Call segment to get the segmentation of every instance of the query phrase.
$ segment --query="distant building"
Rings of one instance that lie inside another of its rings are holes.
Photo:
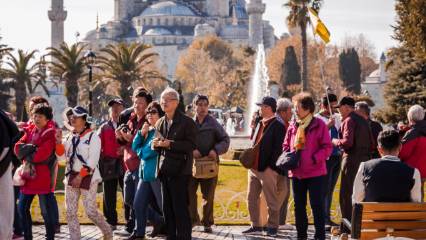
[[[361,85],[362,91],[366,93],[374,101],[375,105],[372,109],[372,111],[382,108],[385,106],[384,95],[383,97],[384,91],[384,87],[387,81],[387,74],[385,68],[386,58],[383,52],[380,58],[379,68],[375,70],[367,77],[366,76],[365,82],[361,83]]]
[[[164,69],[167,73],[167,77],[173,80],[178,59],[191,43],[195,37],[210,35],[215,35],[230,43],[238,45],[249,45],[256,48],[258,44],[263,43],[267,49],[275,44],[274,30],[268,21],[263,20],[262,16],[265,10],[265,4],[260,0],[237,0],[114,0],[115,4],[113,20],[99,26],[94,30],[88,32],[84,40],[95,50],[103,47],[110,43],[123,42],[140,42],[153,45],[154,49],[159,55],[161,62],[160,69]]]

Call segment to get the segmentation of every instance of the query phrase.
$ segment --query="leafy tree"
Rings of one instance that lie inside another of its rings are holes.
[[[152,51],[152,47],[146,44],[136,43],[129,44],[125,43],[121,43],[117,44],[110,44],[101,50],[101,55],[99,58],[99,66],[103,71],[102,76],[107,81],[117,81],[119,84],[119,94],[126,103],[131,103],[132,85],[137,81],[141,81],[147,86],[147,80],[152,79],[164,79],[156,70],[148,67],[155,61],[155,57],[159,55]]]
[[[285,51],[286,51],[285,56],[284,62],[282,66],[283,70],[281,80],[282,88],[285,89],[287,85],[300,84],[301,80],[300,71],[300,66],[299,66],[295,51],[293,46],[288,46]]]
[[[283,5],[290,10],[290,12],[287,18],[288,25],[291,27],[299,27],[301,31],[302,55],[302,70],[301,74],[302,80],[302,90],[307,90],[309,85],[308,82],[308,42],[306,30],[307,27],[310,22],[308,11],[309,4],[312,8],[312,9],[319,13],[319,11],[323,1],[321,0],[287,0],[287,2]]]
[[[388,81],[385,87],[385,96],[386,107],[380,110],[376,115],[378,119],[386,123],[395,123],[406,120],[406,113],[409,107],[415,104],[419,104],[426,108],[426,20],[426,2],[422,0],[397,0],[395,7],[397,15],[396,27],[394,25],[394,38],[400,42],[400,47],[392,48],[388,54],[388,61],[387,65],[388,71]]]
[[[65,81],[65,95],[67,99],[68,106],[72,107],[76,106],[78,102],[79,90],[79,86],[78,82],[85,74],[86,66],[84,62],[84,56],[83,52],[86,46],[81,43],[77,43],[70,46],[66,43],[62,43],[59,48],[48,48],[49,52],[48,55],[52,56],[52,61],[50,63],[50,71],[52,76],[57,78],[61,81]]]
[[[248,48],[234,47],[217,37],[210,36],[198,38],[191,44],[186,53],[180,57],[176,70],[176,77],[182,84],[183,91],[190,97],[185,98],[190,101],[193,95],[197,93],[208,95],[212,105],[219,107],[238,106],[246,106],[246,101],[247,83],[249,82],[253,61],[253,56],[254,52]]]
[[[18,121],[22,121],[26,113],[25,106],[26,101],[27,97],[27,92],[33,93],[35,88],[33,87],[33,83],[37,84],[44,84],[40,82],[39,62],[32,64],[30,62],[34,57],[36,50],[29,52],[25,52],[22,50],[18,50],[18,57],[9,52],[7,55],[10,59],[5,64],[9,67],[4,69],[3,70],[6,78],[11,78],[11,87],[15,90],[16,112],[16,116]]]
[[[348,91],[356,94],[360,94],[361,88],[361,68],[358,55],[355,49],[351,48],[343,51],[339,56],[339,72],[340,78],[343,82],[344,86],[346,87]]]
[[[1,98],[0,104],[0,108],[7,111],[9,110],[9,106],[8,102],[11,97],[8,93],[10,88],[11,88],[11,83],[9,82],[4,79],[5,75],[3,71],[2,72],[3,56],[7,53],[13,50],[13,49],[4,44],[0,44],[0,100]],[[1,36],[0,39],[1,41]]]

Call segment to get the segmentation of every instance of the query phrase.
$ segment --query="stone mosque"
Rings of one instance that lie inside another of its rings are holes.
[[[160,69],[166,73],[168,78],[173,80],[176,67],[179,57],[187,48],[196,37],[208,35],[215,35],[232,44],[239,45],[248,45],[254,48],[263,43],[266,49],[272,47],[275,43],[274,29],[268,21],[263,20],[262,16],[265,11],[265,4],[260,0],[213,0],[114,0],[114,15],[113,19],[104,24],[98,24],[97,28],[87,33],[83,41],[89,44],[93,50],[97,50],[111,43],[120,42],[139,42],[152,45],[154,51],[158,53],[161,61]],[[64,0],[52,0],[52,2],[58,1],[62,2]]]

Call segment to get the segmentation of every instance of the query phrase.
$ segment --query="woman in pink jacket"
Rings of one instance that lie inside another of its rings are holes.
[[[311,207],[313,212],[315,229],[315,234],[314,238],[322,240],[325,239],[324,200],[325,189],[327,184],[326,176],[327,172],[326,167],[326,161],[329,157],[332,151],[332,145],[326,124],[321,120],[313,116],[315,106],[313,98],[308,93],[300,93],[293,98],[296,109],[297,120],[289,126],[283,145],[283,151],[288,152],[299,151],[299,164],[297,168],[291,171],[293,178],[293,192],[295,207],[295,211],[297,235],[297,239],[307,239],[308,220],[306,211],[307,197],[308,191]]]

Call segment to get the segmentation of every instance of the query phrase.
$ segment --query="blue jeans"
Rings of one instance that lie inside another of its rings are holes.
[[[15,186],[14,189],[15,200],[14,209],[14,217],[13,228],[14,234],[18,235],[22,235],[23,233],[23,231],[21,221],[19,214],[18,204],[17,203],[20,197],[20,188],[19,186]]]
[[[32,240],[32,222],[30,210],[31,204],[33,200],[35,195],[25,194],[21,193],[19,201],[19,214],[21,218],[23,230],[24,230],[24,236],[25,240]],[[39,201],[40,205],[41,213],[43,217],[46,230],[46,239],[50,240],[54,240],[55,231],[53,211],[54,207],[49,204],[49,194],[39,194]]]
[[[152,182],[145,182],[140,179],[138,186],[135,197],[133,207],[135,211],[136,221],[136,228],[135,230],[136,236],[145,236],[147,218],[153,223],[156,224],[160,224],[164,222],[164,221],[161,215],[161,186],[159,180],[156,180]]]
[[[139,180],[138,171],[138,169],[132,172],[130,171],[126,171],[124,178],[124,190],[123,188],[124,196],[124,204],[128,206],[130,211],[129,216],[129,218],[126,225],[126,230],[129,232],[133,232],[135,225],[135,215],[133,207],[134,200]]]
[[[53,222],[55,226],[55,227],[59,225],[59,211],[57,201],[54,193],[53,192],[49,194],[48,195],[48,205],[52,207],[52,212]]]
[[[324,202],[324,195],[326,187],[327,180],[325,174],[324,176],[314,177],[310,178],[302,179],[293,178],[293,191],[295,210],[295,215],[297,234],[297,239],[307,239],[308,220],[307,215],[306,207],[307,203],[307,194],[309,191],[309,197],[314,219],[315,232],[314,239],[323,240],[325,239]]]

